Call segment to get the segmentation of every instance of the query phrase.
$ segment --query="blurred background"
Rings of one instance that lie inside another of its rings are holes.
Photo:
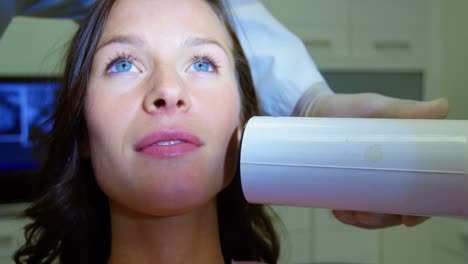
[[[343,93],[376,92],[396,97],[423,100],[446,97],[450,104],[449,119],[468,119],[468,29],[468,1],[463,0],[262,0],[266,7],[286,26],[303,40],[319,68],[334,91]],[[0,117],[0,164],[0,263],[10,263],[8,259],[21,239],[19,230],[27,221],[15,216],[27,205],[29,188],[28,175],[34,166],[27,156],[30,146],[29,133],[34,130],[34,122],[43,119],[48,113],[61,71],[68,41],[77,27],[72,21],[23,18],[19,17],[14,20],[0,41],[0,108],[7,109]],[[285,207],[275,206],[274,210],[278,213],[284,225],[280,225],[283,238],[282,263],[436,264],[445,263],[455,264],[468,263],[468,220],[436,217],[414,228],[401,227],[370,231],[343,225],[334,219],[329,210]]]

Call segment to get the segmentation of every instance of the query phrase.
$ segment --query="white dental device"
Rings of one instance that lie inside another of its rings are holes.
[[[240,170],[242,186],[247,202],[256,203],[362,211],[384,213],[433,216],[468,216],[468,120],[430,120],[384,119],[273,117],[253,117],[246,125],[242,139],[240,158]]]

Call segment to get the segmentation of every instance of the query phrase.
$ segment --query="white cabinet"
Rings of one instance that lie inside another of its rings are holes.
[[[349,0],[292,0],[288,1],[280,0],[264,0],[262,1],[269,10],[280,20],[291,26],[311,25],[325,27],[346,27],[349,21]]]
[[[428,29],[427,20],[430,13],[430,4],[423,0],[414,0],[410,1],[400,0],[297,0],[293,1],[275,0],[264,0],[266,7],[293,32],[300,36],[320,68],[336,70],[345,69],[406,70],[419,70],[424,68],[426,64]]]
[[[339,27],[328,29],[316,27],[318,28],[303,27],[296,27],[293,29],[294,33],[300,36],[309,51],[313,56],[314,60],[318,63],[319,66],[323,66],[326,61],[339,61],[348,58],[351,52],[351,48],[349,40],[350,36],[349,32],[346,28]]]
[[[383,27],[391,27],[403,29],[411,28],[416,29],[426,24],[426,17],[429,13],[430,6],[427,0],[349,0],[350,4],[350,16],[352,19],[353,26],[369,26],[378,28]]]
[[[290,263],[308,263],[312,259],[313,251],[313,247],[312,242],[313,238],[311,209],[307,208],[303,208],[282,206],[272,206],[273,210],[281,220],[281,221],[277,223],[276,228],[279,234],[281,249],[279,263],[283,264]]]
[[[281,251],[279,263],[285,264],[296,263],[356,263],[379,264],[381,231],[379,230],[364,230],[343,224],[337,221],[332,214],[331,210],[280,206],[273,206],[274,210],[281,219],[284,226],[280,224],[277,225],[281,240]]]
[[[390,70],[420,70],[425,68],[425,56],[427,49],[425,39],[426,35],[420,31],[403,30],[395,29],[382,30],[376,29],[369,28],[365,29],[353,29],[350,34],[351,40],[352,52],[350,56],[350,67]]]
[[[301,38],[320,67],[325,63],[341,61],[349,56],[351,52],[349,29],[349,0],[296,0],[292,1],[274,0],[264,0],[263,2],[268,9],[287,27]]]
[[[312,261],[319,263],[355,263],[380,264],[380,248],[381,230],[366,230],[343,224],[337,220],[332,214],[331,210],[325,209],[311,209],[313,212],[313,228],[312,235],[313,252]]]
[[[413,69],[417,70],[422,69],[426,66],[427,42],[429,26],[427,24],[428,17],[430,14],[430,4],[424,0],[356,0],[351,2],[349,11],[351,19],[350,30],[352,53],[352,57],[363,61],[367,61],[372,65],[385,68],[398,70]]]

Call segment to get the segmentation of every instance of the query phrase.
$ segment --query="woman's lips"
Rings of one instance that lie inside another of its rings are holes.
[[[149,135],[142,139],[135,147],[136,151],[140,152],[146,155],[152,156],[158,158],[171,158],[181,156],[197,149],[203,145],[203,143],[199,138],[192,134],[181,130],[162,130],[155,133]]]

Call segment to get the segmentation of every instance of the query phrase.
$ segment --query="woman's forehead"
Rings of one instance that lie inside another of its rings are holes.
[[[215,12],[207,2],[203,0],[117,0],[111,10],[107,21],[104,27],[104,31],[101,39],[106,39],[110,38],[114,35],[139,35],[143,38],[166,37],[200,36],[210,39],[215,39],[229,47],[229,37],[225,27]]]

